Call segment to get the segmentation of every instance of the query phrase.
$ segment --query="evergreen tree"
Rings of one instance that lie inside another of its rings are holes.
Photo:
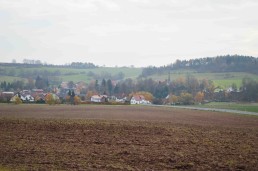
[[[95,80],[95,89],[99,94],[99,85],[98,80]]]
[[[73,90],[71,93],[70,99],[71,101],[72,106],[73,105],[75,105],[74,100],[75,94]]]
[[[107,82],[107,88],[109,95],[112,95],[113,93],[113,88],[112,81],[109,79]]]
[[[101,93],[106,94],[106,80],[104,78],[101,83],[101,85],[100,89]]]
[[[41,76],[37,76],[35,83],[36,88],[40,89],[44,89],[48,87],[49,85],[48,79],[40,77]]]
[[[71,106],[72,105],[74,105],[74,99],[75,95],[74,91],[69,89],[68,94]]]
[[[165,83],[163,83],[159,82],[159,83],[156,87],[154,92],[154,96],[157,98],[164,98],[169,94],[168,87]]]

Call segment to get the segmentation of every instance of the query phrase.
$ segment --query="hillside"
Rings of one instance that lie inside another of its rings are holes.
[[[241,86],[243,78],[247,77],[258,81],[258,58],[253,57],[249,56],[244,56],[234,55],[232,56],[228,55],[224,56],[202,58],[187,60],[176,60],[176,62],[165,66],[159,67],[151,66],[143,69],[141,77],[146,78],[151,78],[155,80],[160,80],[160,81],[169,79],[172,81],[177,79],[180,77],[184,77],[188,75],[194,76],[198,79],[205,79],[212,80],[215,85],[223,88],[227,88],[236,83],[237,87]]]
[[[0,63],[0,82],[6,81],[7,82],[11,82],[14,80],[22,80],[26,81],[28,78],[35,79],[38,75],[42,77],[47,77],[52,84],[59,84],[63,81],[71,81],[76,82],[83,81],[88,83],[92,80],[101,79],[105,78],[106,79],[119,80],[129,78],[137,78],[141,74],[142,70],[141,68],[116,67],[101,67],[83,68],[79,67],[59,66],[52,65],[44,66],[46,65],[24,64],[12,64]]]
[[[99,67],[91,63],[85,63],[75,62],[69,65],[46,65],[34,63],[26,63],[22,64],[12,63],[0,63],[0,82],[11,82],[19,80],[26,82],[30,79],[35,80],[37,76],[46,77],[51,85],[58,85],[63,81],[71,81],[76,82],[83,81],[88,83],[94,80],[110,79],[113,80],[124,80],[128,78],[135,80],[138,78],[148,79],[150,78],[157,81],[164,81],[169,79],[172,81],[184,76],[190,75],[195,77],[200,80],[205,79],[212,80],[216,86],[219,86],[223,88],[227,88],[234,84],[238,87],[241,86],[243,78],[248,77],[258,81],[258,59],[254,57],[233,55],[232,56],[221,56],[210,58],[211,57],[188,60],[176,60],[175,63],[160,67],[133,68],[131,67]]]
[[[200,102],[204,100],[209,101],[258,101],[257,87],[258,81],[256,58],[248,57],[240,57],[235,59],[234,57],[217,57],[212,59],[200,59],[201,63],[198,68],[195,63],[196,60],[183,62],[178,61],[174,64],[162,67],[135,68],[123,67],[104,67],[81,65],[79,62],[72,66],[62,66],[30,64],[0,64],[0,75],[1,91],[10,91],[31,90],[35,88],[42,89],[46,92],[58,91],[63,98],[66,93],[65,87],[75,88],[78,95],[84,98],[89,97],[93,94],[106,94],[122,98],[138,92],[142,94],[150,93],[150,100],[155,104],[160,104],[169,103],[165,100],[170,94],[169,102],[183,104],[191,104],[195,101]],[[220,70],[215,71],[213,65],[218,67],[220,63]],[[231,61],[227,63],[221,63],[227,59]],[[229,95],[225,92],[234,92]],[[179,62],[182,66],[178,67]],[[206,66],[207,70],[203,70]],[[206,61],[212,61],[209,63]],[[65,81],[68,83],[63,83]]]
[[[226,55],[228,56],[223,56],[211,57],[194,59],[186,60],[177,60],[173,63],[166,66],[159,67],[151,66],[143,69],[142,75],[143,77],[148,76],[155,74],[161,74],[165,72],[180,70],[192,70],[196,72],[203,73],[211,73],[232,72],[246,72],[256,74],[258,74],[258,58],[253,57],[249,56],[245,56],[233,55],[234,56]]]
[[[211,80],[213,81],[216,87],[220,87],[225,89],[229,87],[231,87],[232,84],[236,84],[237,88],[241,87],[243,78],[250,78],[258,81],[258,75],[256,74],[249,73],[245,72],[230,72],[210,73],[200,73],[193,70],[174,70],[169,72],[160,74],[154,74],[147,77],[148,78],[152,78],[153,80],[160,81],[164,81],[168,79],[170,74],[170,80],[172,81],[176,80],[180,78],[184,78],[188,75],[190,75],[200,80],[204,79]]]

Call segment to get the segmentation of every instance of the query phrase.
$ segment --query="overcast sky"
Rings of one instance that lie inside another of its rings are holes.
[[[258,0],[0,0],[0,62],[10,62],[15,58],[17,62],[21,62],[25,59],[38,59],[44,62],[55,64],[63,64],[73,62],[92,62],[97,65],[116,66],[146,66],[153,65],[157,66],[170,64],[177,59],[187,59],[203,57],[211,57],[219,55],[235,54],[255,56],[258,56]]]

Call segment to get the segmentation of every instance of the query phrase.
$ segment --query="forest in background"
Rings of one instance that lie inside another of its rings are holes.
[[[189,70],[193,70],[194,72],[203,73],[212,73],[233,72],[245,72],[254,74],[258,74],[258,58],[253,57],[251,56],[231,55],[228,55],[224,56],[210,57],[194,59],[186,60],[177,60],[173,63],[165,66],[158,67],[152,66],[144,68],[143,69],[141,76],[144,77],[150,76],[156,74],[162,74],[167,73],[170,71],[182,70],[184,69]]]

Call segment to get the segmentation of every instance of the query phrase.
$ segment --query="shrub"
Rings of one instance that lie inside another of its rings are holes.
[[[79,96],[75,96],[74,99],[74,105],[78,105],[81,104],[81,100]]]
[[[194,98],[196,102],[200,103],[203,102],[204,98],[204,93],[202,92],[198,92],[195,96]]]
[[[47,94],[45,98],[45,102],[50,105],[54,105],[55,104],[55,100],[52,94],[50,93],[48,94]]]
[[[180,96],[180,102],[185,105],[189,105],[193,104],[193,98],[192,94],[188,93],[181,93]]]
[[[16,97],[14,103],[15,104],[17,105],[22,103],[22,100],[18,97]]]

